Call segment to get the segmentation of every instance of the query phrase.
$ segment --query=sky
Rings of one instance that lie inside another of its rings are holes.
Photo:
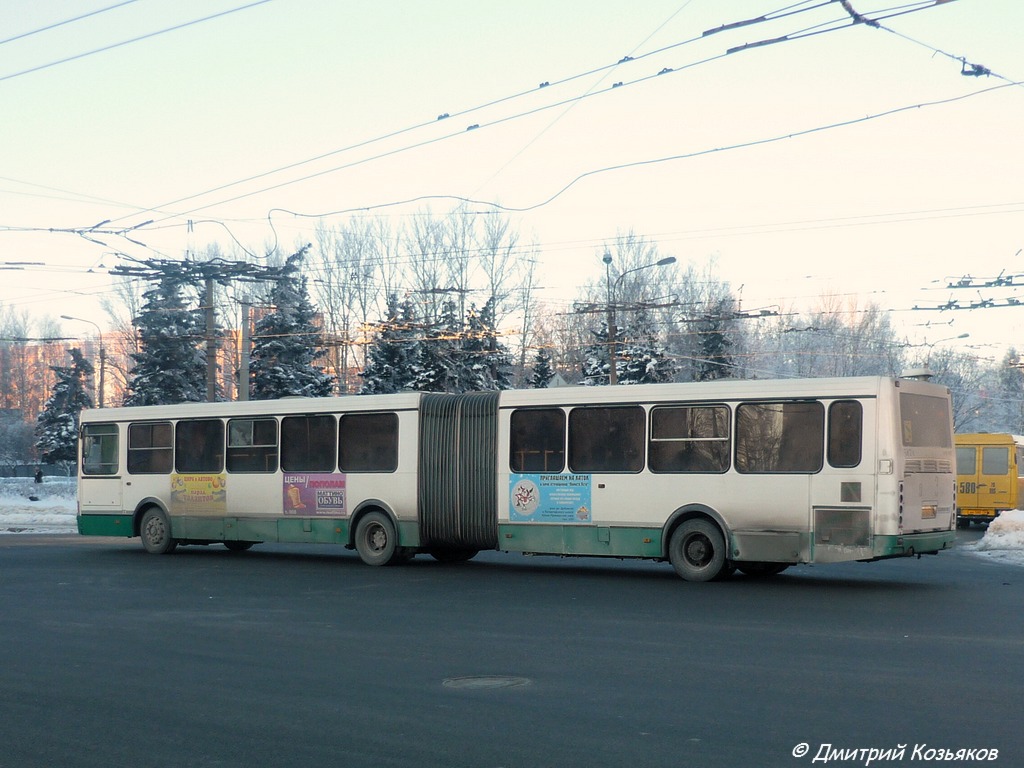
[[[77,533],[76,514],[76,488],[74,479],[47,477],[41,485],[34,484],[31,478],[0,478],[0,535],[31,534],[60,534]],[[1015,510],[1004,513],[989,525],[981,539],[967,544],[957,544],[958,548],[980,558],[1016,565],[1024,566],[1024,510]]]
[[[177,258],[217,245],[229,256],[310,242],[316,222],[338,225],[351,216],[384,215],[400,222],[427,209],[442,214],[464,199],[476,213],[502,212],[539,252],[542,298],[567,304],[585,283],[603,278],[602,253],[617,236],[633,230],[684,265],[714,264],[715,275],[731,284],[746,310],[807,311],[831,293],[856,310],[877,302],[915,344],[952,346],[993,360],[1020,338],[1024,320],[1024,152],[1019,139],[1024,120],[1024,5],[1015,0],[863,0],[774,3],[769,0],[651,0],[629,4],[607,0],[487,2],[464,0],[349,2],[326,0],[55,0],[0,5],[0,304],[39,317],[69,314],[105,327],[100,301],[113,289],[107,270],[130,259]],[[91,335],[94,326],[66,320],[67,335]],[[880,25],[853,24],[849,9]]]

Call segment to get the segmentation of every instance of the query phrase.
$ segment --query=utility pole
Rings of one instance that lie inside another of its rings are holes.
[[[207,373],[206,378],[207,402],[214,402],[216,398],[217,356],[216,318],[214,304],[214,278],[207,276],[205,282],[205,324]]]
[[[241,338],[240,365],[238,389],[238,400],[243,401],[249,400],[250,378],[250,354],[251,350],[250,327],[250,309],[251,305],[244,301],[241,305]]]

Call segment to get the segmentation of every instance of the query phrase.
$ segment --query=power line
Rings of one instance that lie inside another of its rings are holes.
[[[226,10],[212,15],[186,22],[98,48],[6,75],[0,76],[0,82],[12,79],[67,63],[148,39],[232,14],[271,2],[273,0],[256,0],[249,4]]]
[[[68,19],[50,24],[40,28],[31,31],[18,34],[0,41],[0,45],[2,45],[55,29],[59,27],[79,21],[137,2],[139,0],[125,0],[117,4],[93,11]]]

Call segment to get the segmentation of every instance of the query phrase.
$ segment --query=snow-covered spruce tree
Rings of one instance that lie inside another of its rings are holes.
[[[734,369],[730,352],[733,343],[731,338],[728,318],[732,315],[734,303],[731,298],[720,298],[696,324],[700,354],[693,376],[695,381],[705,381],[732,377]]]
[[[68,350],[72,360],[71,366],[51,366],[56,380],[50,395],[38,417],[36,428],[36,448],[42,462],[75,464],[77,460],[77,445],[79,417],[82,410],[93,406],[92,400],[86,391],[85,380],[92,375],[94,369],[91,363],[86,360],[78,348]]]
[[[588,386],[609,385],[610,355],[609,332],[607,322],[602,322],[600,330],[590,332],[594,337],[593,342],[585,348],[582,364],[582,384]],[[616,327],[616,374],[620,375],[624,361],[618,354],[623,342],[624,336],[622,327]]]
[[[479,312],[473,305],[467,313],[466,330],[462,343],[459,369],[460,381],[460,391],[504,390],[511,388],[511,377],[512,361],[507,348],[499,342],[495,321],[495,302],[493,298],[488,300]]]
[[[315,322],[315,310],[309,298],[306,277],[300,274],[300,266],[308,250],[308,246],[288,257],[271,291],[270,300],[273,310],[255,323],[250,368],[252,379],[252,399],[259,400],[275,399],[288,396],[325,397],[332,394],[334,378],[314,362],[324,356],[322,332]]]
[[[387,318],[380,323],[380,330],[367,349],[367,363],[361,374],[363,381],[360,394],[389,394],[412,388],[415,377],[414,360],[418,352],[417,329],[415,323],[415,314],[412,304],[407,300],[400,303],[396,295],[390,295],[387,304]]]
[[[460,362],[458,357],[461,329],[454,302],[449,300],[443,304],[437,323],[427,336],[418,346],[416,355],[413,361],[414,378],[412,385],[415,390],[428,392],[461,392],[466,379],[460,376]]]
[[[139,352],[130,355],[135,365],[130,372],[124,406],[139,406],[203,401],[206,397],[206,354],[202,345],[204,321],[198,308],[190,308],[185,298],[186,290],[191,287],[184,271],[165,271],[155,284],[143,294],[144,306],[134,322],[139,338]]]
[[[619,384],[633,384],[660,383],[672,381],[676,370],[674,362],[667,357],[664,349],[656,338],[648,314],[641,309],[635,314],[632,324],[625,329],[625,341],[617,346],[617,375]]]
[[[529,388],[547,388],[554,377],[555,373],[551,355],[545,348],[540,348],[534,358],[533,371],[528,381]]]

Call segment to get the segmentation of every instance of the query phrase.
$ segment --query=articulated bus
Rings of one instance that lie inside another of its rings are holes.
[[[332,543],[352,549],[369,565],[401,563],[423,552],[446,562],[467,560],[483,550],[566,556],[637,558],[668,562],[684,580],[709,581],[739,571],[752,576],[775,575],[793,564],[872,560],[935,553],[952,547],[955,536],[955,475],[950,395],[947,388],[919,380],[862,377],[564,388],[457,394],[412,393],[87,410],[81,416],[78,529],[84,535],[139,537],[150,553],[171,553],[178,545],[221,544],[235,552],[263,542]]]
[[[1024,500],[1024,437],[1005,433],[966,433],[955,435],[957,478],[957,527],[967,527],[973,522],[991,522],[1003,511],[1018,509]]]

